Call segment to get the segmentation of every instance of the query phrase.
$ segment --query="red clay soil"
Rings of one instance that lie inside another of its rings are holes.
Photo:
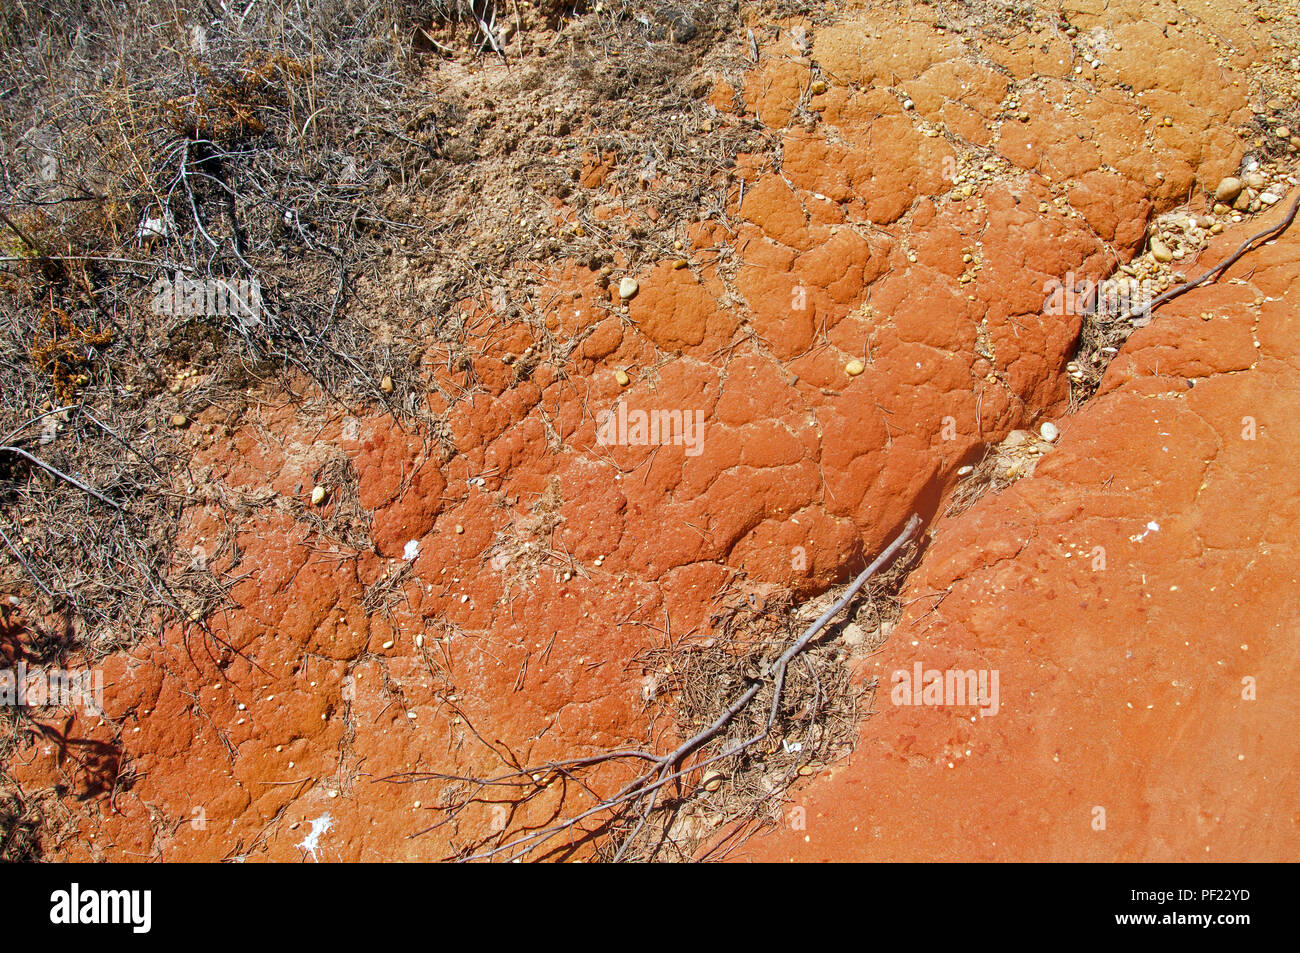
[[[393,784],[404,771],[478,774],[640,742],[659,722],[644,705],[638,654],[676,639],[707,637],[716,601],[740,593],[821,593],[882,547],[914,511],[931,518],[968,465],[1013,430],[1054,418],[1064,435],[1033,476],[934,528],[934,542],[907,586],[904,620],[866,671],[885,680],[856,755],[796,794],[807,828],[752,839],[737,856],[753,858],[1277,858],[1297,856],[1294,675],[1297,360],[1290,292],[1300,259],[1292,238],[1249,257],[1218,287],[1183,297],[1127,342],[1095,400],[1066,419],[1079,316],[1043,314],[1045,281],[1106,273],[1143,250],[1147,220],[1236,172],[1246,150],[1251,58],[1268,46],[1265,28],[1210,7],[1176,27],[1147,4],[1076,3],[1071,23],[1123,46],[1081,80],[1082,49],[1058,32],[966,41],[934,26],[931,7],[865,12],[814,32],[810,59],[779,34],[742,90],[713,89],[719,122],[739,122],[735,100],[783,136],[782,170],[743,156],[729,190],[733,226],[703,222],[684,235],[680,256],[643,271],[624,315],[588,267],[563,263],[540,274],[534,301],[550,334],[502,323],[485,301],[465,302],[463,345],[477,355],[468,369],[432,345],[421,370],[444,439],[423,439],[380,412],[350,416],[328,402],[268,394],[237,421],[202,417],[183,492],[193,500],[180,553],[235,574],[231,608],[106,660],[107,716],[59,725],[66,736],[111,747],[121,769],[108,780],[47,740],[26,747],[10,769],[27,791],[58,789],[70,823],[55,855],[66,860],[384,860],[441,858],[551,816],[558,790],[519,807],[480,803],[450,817],[434,783]],[[888,672],[915,664],[1000,670],[1000,713],[889,705]],[[599,444],[596,416],[622,400],[630,409],[703,411],[703,448]],[[1224,232],[1206,262],[1263,225],[1251,219]],[[318,483],[330,494],[315,511],[307,499]],[[1241,699],[1246,676],[1256,679],[1257,699]]]
[[[1290,860],[1300,853],[1300,779],[1294,763],[1300,652],[1293,634],[1300,620],[1300,550],[1295,531],[1300,495],[1293,450],[1300,438],[1300,325],[1294,302],[1300,289],[1300,233],[1292,233],[1231,270],[1222,284],[1181,297],[1132,338],[1106,377],[1101,395],[1065,423],[1058,448],[1026,479],[936,527],[935,542],[903,594],[908,608],[885,649],[863,670],[883,683],[855,755],[794,795],[783,831],[751,841],[731,857],[755,860]],[[997,670],[1000,710],[985,717],[975,708],[893,704],[893,672],[924,670]],[[1207,257],[1219,261],[1236,239],[1213,247]]]

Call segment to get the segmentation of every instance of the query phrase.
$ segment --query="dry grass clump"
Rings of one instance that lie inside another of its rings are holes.
[[[173,474],[192,420],[212,405],[233,405],[260,380],[294,370],[341,400],[383,396],[377,382],[404,356],[347,313],[354,283],[402,226],[379,212],[380,198],[429,158],[427,148],[393,138],[380,118],[410,100],[414,61],[392,31],[407,15],[399,4],[346,1],[255,6],[214,19],[207,5],[19,0],[0,13],[1,72],[8,94],[0,104],[0,140],[6,145],[0,192],[0,283],[7,319],[0,324],[0,435],[0,501],[0,589],[31,599],[41,615],[61,618],[86,648],[103,653],[167,619],[205,614],[218,587],[177,575],[168,548],[185,497]],[[253,314],[211,307],[212,298],[161,310],[157,291],[179,278],[188,288],[218,282],[257,289],[264,307]]]
[[[35,862],[41,858],[41,833],[43,819],[38,806],[30,805],[16,792],[0,792],[0,863]]]
[[[660,798],[650,822],[642,827],[635,815],[615,819],[602,842],[600,857],[632,860],[691,860],[708,835],[733,822],[771,819],[787,790],[802,774],[842,758],[852,750],[859,721],[862,686],[851,683],[848,646],[836,637],[842,625],[825,630],[788,669],[773,730],[761,745],[748,746],[738,754],[691,773]],[[753,702],[729,722],[714,744],[726,750],[763,730],[773,701],[775,686],[763,676],[807,620],[798,617],[788,595],[767,600],[741,600],[720,611],[714,636],[702,642],[655,650],[646,656],[646,695],[676,721],[676,734],[686,739],[707,726],[751,683],[764,681]]]
[[[628,822],[615,826],[601,856],[640,860],[701,860],[700,849],[720,831],[728,832],[703,859],[719,859],[755,833],[782,823],[781,809],[793,784],[852,753],[863,715],[871,710],[876,686],[854,679],[851,661],[880,647],[901,612],[898,593],[917,557],[917,547],[910,542],[869,582],[842,617],[832,622],[801,652],[787,670],[772,731],[762,743],[693,773],[675,798],[664,798],[655,821],[638,830]],[[799,608],[787,597],[736,602],[718,613],[717,635],[701,643],[653,653],[647,660],[657,700],[671,708],[680,736],[688,737],[715,719],[742,687],[765,679],[792,637],[841,596],[845,587],[837,587]],[[770,712],[775,686],[765,681],[752,704],[736,715],[713,745],[724,752],[762,731]]]
[[[330,487],[328,494],[317,506],[297,496],[282,500],[282,505],[298,520],[306,523],[318,537],[352,550],[363,551],[373,546],[370,531],[370,514],[361,503],[359,494],[360,480],[352,461],[342,454],[331,455],[312,475],[313,486]]]

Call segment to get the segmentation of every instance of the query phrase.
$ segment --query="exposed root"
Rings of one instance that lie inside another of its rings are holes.
[[[434,827],[442,827],[469,804],[483,802],[506,806],[511,814],[556,783],[579,785],[597,803],[570,816],[561,818],[563,799],[551,821],[526,833],[507,836],[494,846],[467,851],[460,860],[521,860],[544,850],[566,852],[608,834],[609,839],[601,852],[614,862],[654,854],[671,837],[672,825],[657,808],[670,800],[675,807],[698,793],[711,793],[722,766],[741,757],[774,737],[786,692],[795,675],[790,668],[816,637],[854,598],[864,585],[903,550],[920,528],[921,518],[914,515],[890,544],[801,635],[775,657],[750,661],[734,693],[702,728],[664,754],[632,748],[529,767],[515,764],[510,771],[491,777],[456,776],[416,771],[377,779],[389,783],[447,782],[456,788],[449,802],[444,803],[445,818]],[[592,770],[612,764],[643,764],[639,773],[612,794],[598,797],[586,779]],[[753,729],[735,737],[730,728],[756,704],[762,712]],[[557,848],[553,842],[562,836],[567,841]],[[824,693],[818,685],[813,694]]]

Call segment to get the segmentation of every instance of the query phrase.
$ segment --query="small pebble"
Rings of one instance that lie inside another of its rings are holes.
[[[850,376],[855,377],[863,373],[865,369],[864,363],[856,358],[848,362],[845,366],[845,372]]]
[[[1222,203],[1228,203],[1235,199],[1240,193],[1243,187],[1243,183],[1240,179],[1233,177],[1226,177],[1219,182],[1215,192],[1215,199]],[[1226,206],[1224,210],[1226,213]]]
[[[615,371],[615,379],[619,385],[625,387],[629,385],[631,378],[624,370],[620,369]]]
[[[619,297],[624,300],[629,300],[635,296],[639,290],[639,285],[637,281],[630,277],[625,277],[619,281],[618,290]]]
[[[323,503],[327,495],[326,489],[322,486],[317,485],[313,489],[311,495],[311,501],[312,505],[317,506]]]
[[[1039,433],[1042,439],[1050,443],[1054,442],[1059,436],[1060,432],[1058,427],[1054,424],[1050,422],[1045,422],[1041,425]]]

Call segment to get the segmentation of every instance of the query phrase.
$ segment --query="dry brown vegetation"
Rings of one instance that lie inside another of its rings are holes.
[[[412,389],[383,383],[419,381],[421,355],[431,340],[463,347],[467,331],[455,305],[469,298],[512,302],[538,263],[565,258],[600,268],[621,252],[632,266],[667,255],[683,224],[726,215],[726,177],[737,153],[770,149],[755,123],[713,128],[700,98],[720,71],[736,74],[750,64],[736,3],[508,3],[497,0],[296,0],[229,10],[200,2],[113,4],[100,0],[14,0],[0,14],[0,425],[0,597],[24,610],[0,634],[6,658],[51,663],[100,658],[177,619],[198,624],[226,598],[227,580],[174,558],[171,544],[196,485],[184,462],[215,415],[232,426],[259,387],[316,392],[345,405],[379,404],[437,441],[441,432]],[[593,218],[596,199],[575,180],[590,154],[610,163],[607,187],[632,198],[655,175],[683,185],[649,226]],[[253,285],[263,306],[252,316],[191,304],[160,312],[157,293],[177,281]],[[507,78],[488,93],[481,83],[431,91],[426,79],[432,61],[467,70],[487,58],[505,63]],[[18,794],[0,813],[6,859],[35,852],[35,818]],[[366,544],[367,515],[351,508],[316,527],[328,538]],[[559,230],[546,217],[552,196],[577,208],[577,221]],[[5,714],[7,746],[30,727],[19,709]],[[783,14],[807,13],[809,3],[768,3]],[[378,587],[367,604],[382,612],[389,595]],[[511,302],[499,320],[530,320]],[[334,484],[351,486],[339,461]]]
[[[425,5],[363,0],[265,5],[217,18],[202,4],[20,1],[0,15],[3,175],[0,185],[0,279],[7,318],[0,330],[0,430],[64,474],[80,473],[99,499],[15,453],[1,458],[5,587],[35,589],[52,608],[102,631],[105,607],[117,621],[101,652],[174,612],[208,608],[168,588],[166,544],[183,489],[173,477],[189,421],[215,405],[236,420],[247,390],[267,381],[306,378],[338,402],[375,401],[408,418],[421,412],[414,394],[395,399],[379,382],[418,378],[418,355],[430,341],[458,343],[466,336],[452,305],[475,295],[494,300],[528,282],[526,263],[561,257],[601,265],[620,249],[635,263],[666,254],[681,222],[725,214],[725,189],[710,194],[698,185],[761,142],[742,125],[705,132],[699,53],[734,26],[734,5],[607,3],[596,13],[555,1],[533,6],[441,0]],[[610,184],[633,196],[647,169],[695,185],[664,206],[653,230],[592,220],[590,200],[572,177],[589,152],[612,158]],[[255,282],[264,305],[257,319],[198,313],[155,314],[154,291],[176,279]],[[501,56],[511,68],[499,102],[469,93],[430,95],[420,78],[431,58],[469,62]],[[550,195],[568,198],[580,211],[576,225],[561,232],[543,220]],[[503,320],[527,320],[511,303]]]
[[[348,147],[353,164],[337,160],[351,128],[404,94],[413,64],[391,32],[401,12],[386,5],[348,3],[251,8],[242,22],[210,27],[202,5],[19,2],[7,7],[0,22],[4,159],[2,288],[6,320],[0,326],[0,416],[3,511],[3,586],[8,593],[35,591],[38,618],[61,619],[70,644],[100,655],[177,614],[202,614],[221,587],[174,573],[167,547],[185,494],[175,472],[190,418],[215,403],[237,406],[240,393],[259,379],[295,370],[341,398],[378,391],[376,370],[393,359],[365,326],[343,318],[352,279],[374,259],[390,229],[373,200],[409,157],[385,148],[380,130],[358,132],[363,148]],[[174,277],[258,282],[266,307],[257,323],[226,314],[155,313],[152,293]]]

